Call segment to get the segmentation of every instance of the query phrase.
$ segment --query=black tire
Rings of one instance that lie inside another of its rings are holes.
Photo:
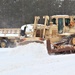
[[[8,43],[7,40],[3,39],[3,41],[2,39],[0,44],[1,48],[5,48],[8,47]]]

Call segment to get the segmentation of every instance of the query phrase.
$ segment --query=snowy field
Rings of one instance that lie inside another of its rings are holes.
[[[70,54],[66,55],[68,54],[62,55],[49,55],[48,56],[47,51],[45,47],[45,44],[31,43],[29,44],[24,46],[20,46],[15,48],[0,48],[0,75],[75,75],[75,54]]]

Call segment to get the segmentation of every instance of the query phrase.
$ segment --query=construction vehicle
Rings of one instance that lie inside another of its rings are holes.
[[[75,44],[75,26],[74,19],[75,21],[75,16],[63,15],[53,15],[55,16],[50,16],[50,18],[49,20],[49,16],[43,16],[43,17],[45,20],[43,25],[38,25],[37,23],[39,22],[37,22],[39,18],[39,17],[36,16],[35,19],[33,27],[33,31],[32,34],[33,34],[32,38],[35,42],[36,40],[35,38],[40,38],[43,40],[41,41],[46,40],[47,42],[47,49],[49,54],[52,53],[65,53],[63,52],[68,53],[66,52],[70,53],[75,52],[75,46],[74,48]],[[54,48],[52,50],[51,46],[52,44]],[[48,24],[48,21],[50,20],[50,24]],[[38,42],[39,40],[40,39],[37,40]]]
[[[52,16],[48,17],[50,16],[43,16],[44,22],[44,24],[38,24],[38,22],[40,18],[39,16],[35,16],[34,24],[32,26],[32,30],[31,28],[32,31],[28,33],[29,32],[25,32],[27,36],[29,33],[31,36],[26,37],[21,40],[24,40],[18,43],[21,44],[25,44],[26,42],[30,42],[28,43],[33,42],[43,42],[45,39],[47,43],[47,47],[46,45],[48,52],[48,54],[55,53],[70,53],[75,52],[75,16],[63,15],[56,15]],[[48,23],[50,19],[50,24],[48,24]],[[50,46],[53,45],[53,48]]]
[[[51,24],[50,29],[50,36],[47,40],[47,47],[48,53],[64,53],[65,51],[65,53],[69,52],[67,53],[74,52],[75,52],[75,46],[74,48],[75,44],[75,16],[63,15],[54,15],[50,17],[50,26]],[[51,45],[52,44],[54,48],[52,50]]]
[[[32,36],[33,37],[25,38],[25,42],[23,39],[24,44],[27,40],[27,42],[30,41],[36,41],[40,42],[41,40],[41,42],[45,40],[47,41],[47,49],[49,54],[54,53],[65,53],[63,52],[67,53],[68,51],[68,53],[73,52],[75,52],[75,46],[74,48],[75,44],[75,30],[74,19],[75,17],[74,16],[64,15],[53,15],[55,16],[50,16],[50,18],[49,20],[49,16],[43,16],[43,17],[45,20],[43,25],[39,25],[38,22],[40,18],[41,17],[37,16],[36,15],[33,27],[33,31],[32,34],[30,33]],[[50,24],[48,24],[48,21],[50,20]],[[53,45],[53,49],[52,50],[51,45]]]
[[[34,36],[35,38],[39,38],[44,39],[41,41],[46,40],[47,42],[47,49],[49,54],[54,53],[64,53],[65,52],[66,53],[75,52],[75,46],[74,48],[75,44],[75,26],[74,19],[75,21],[75,16],[63,15],[56,15],[52,16],[48,17],[50,16],[43,16],[44,20],[45,18],[44,24],[39,26],[37,21],[39,20],[36,20],[40,18],[36,16],[35,19],[33,27],[33,34],[32,38],[35,42],[36,40],[34,40]],[[50,24],[48,24],[48,22],[50,19]],[[52,50],[51,45],[53,45],[53,49]],[[39,40],[40,39],[37,40],[38,42]]]

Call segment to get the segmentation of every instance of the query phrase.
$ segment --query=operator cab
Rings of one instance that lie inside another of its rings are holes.
[[[58,33],[60,34],[64,32],[63,30],[65,29],[63,28],[67,26],[68,28],[70,23],[70,19],[69,15],[53,15],[55,16],[51,16],[51,20],[53,23],[53,25],[57,25],[58,27]]]

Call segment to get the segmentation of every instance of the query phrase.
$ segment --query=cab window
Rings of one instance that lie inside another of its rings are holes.
[[[70,22],[70,18],[65,18],[65,26],[69,26]]]
[[[52,20],[53,24],[56,24],[56,19],[54,17]]]

